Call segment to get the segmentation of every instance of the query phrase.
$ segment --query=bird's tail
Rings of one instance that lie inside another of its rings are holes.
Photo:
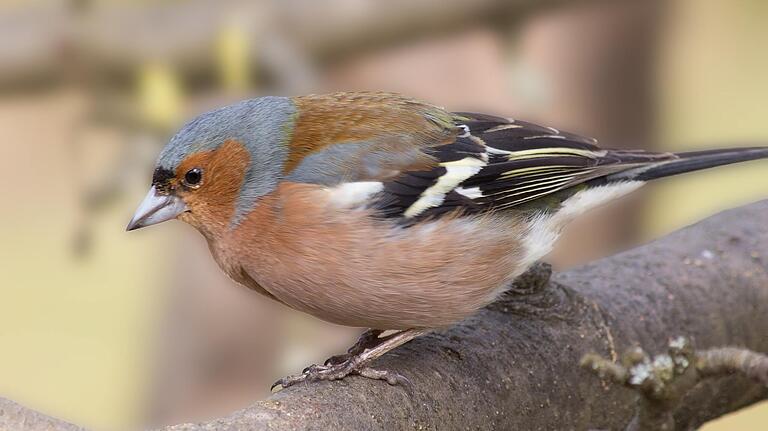
[[[633,180],[640,181],[646,181],[693,171],[757,159],[768,158],[768,147],[746,147],[744,148],[735,148],[675,153],[669,158],[663,160],[646,163],[641,166],[631,168],[627,170],[610,175],[605,178],[609,181]]]

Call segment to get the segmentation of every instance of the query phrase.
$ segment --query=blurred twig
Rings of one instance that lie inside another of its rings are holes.
[[[98,2],[72,7],[60,2],[45,3],[5,10],[0,17],[0,88],[17,89],[25,85],[51,84],[64,78],[58,71],[70,60],[63,48],[76,49],[100,77],[130,85],[133,69],[159,58],[177,67],[187,78],[216,75],[216,59],[212,54],[223,24],[234,14],[252,30],[254,56],[250,59],[269,74],[280,77],[287,71],[291,80],[301,79],[306,73],[294,68],[312,68],[311,64],[350,55],[379,46],[436,33],[456,30],[541,8],[564,0],[405,0],[355,2],[336,0],[318,2],[310,0],[274,1],[247,1],[233,0],[217,2],[196,0],[183,2]],[[285,64],[291,64],[291,70],[285,71]]]
[[[732,347],[714,348],[701,351],[694,350],[689,340],[683,337],[677,337],[669,342],[667,353],[658,355],[652,358],[639,347],[628,350],[622,357],[620,365],[597,354],[589,354],[582,357],[581,366],[593,372],[605,380],[633,389],[639,393],[638,410],[635,416],[626,428],[626,431],[673,431],[679,429],[689,429],[676,427],[674,414],[685,396],[704,379],[709,378],[741,374],[768,388],[768,356],[745,349]]]

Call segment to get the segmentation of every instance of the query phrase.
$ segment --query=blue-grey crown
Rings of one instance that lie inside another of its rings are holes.
[[[251,210],[256,199],[274,189],[280,179],[284,162],[287,156],[286,139],[289,138],[296,109],[291,99],[284,97],[262,97],[244,101],[208,112],[199,116],[187,124],[172,138],[159,155],[157,167],[174,172],[183,159],[192,154],[204,151],[214,150],[228,140],[236,140],[245,146],[251,157],[251,162],[246,174],[236,206],[233,224],[238,223],[241,218]]]

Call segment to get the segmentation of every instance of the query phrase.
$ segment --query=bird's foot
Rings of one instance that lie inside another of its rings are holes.
[[[366,360],[365,355],[356,355],[344,361],[327,365],[312,365],[308,367],[300,374],[287,376],[279,380],[272,385],[272,389],[278,386],[285,388],[289,387],[301,382],[326,381],[340,380],[350,375],[359,375],[366,378],[377,380],[383,380],[391,385],[406,384],[410,383],[406,378],[399,374],[391,371],[381,370],[372,368],[367,365],[370,361]]]
[[[406,378],[395,372],[373,369],[368,365],[385,353],[429,331],[418,329],[402,330],[386,337],[379,337],[382,331],[370,330],[363,334],[355,345],[351,348],[347,354],[329,358],[324,365],[313,365],[305,369],[301,374],[284,377],[273,384],[271,390],[278,386],[285,388],[301,382],[340,380],[350,375],[359,375],[366,378],[378,380],[383,380],[392,385],[403,384],[411,385]]]

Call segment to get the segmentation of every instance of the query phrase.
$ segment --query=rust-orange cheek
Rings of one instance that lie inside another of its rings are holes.
[[[180,163],[177,169],[177,177],[182,176],[191,169],[198,168],[202,171],[202,177],[201,186],[197,189],[187,189],[181,188],[178,192],[188,206],[192,214],[184,216],[183,220],[197,227],[202,231],[214,232],[227,227],[234,213],[235,205],[250,161],[250,157],[246,148],[239,142],[235,140],[228,140],[216,150],[196,153],[189,156]]]

